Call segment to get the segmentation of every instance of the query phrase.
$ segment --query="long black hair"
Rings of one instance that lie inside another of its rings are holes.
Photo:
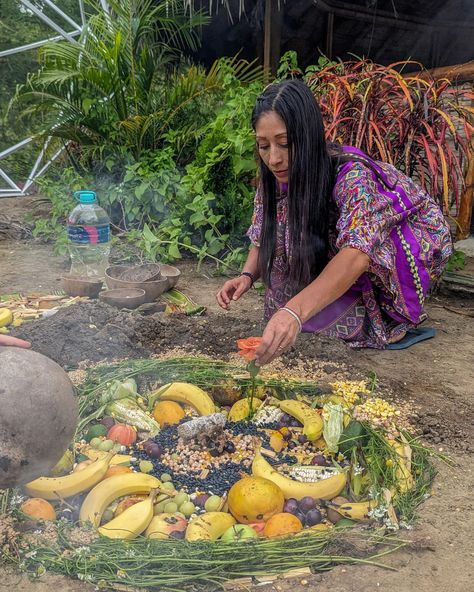
[[[309,284],[322,270],[328,261],[328,237],[330,200],[335,180],[335,160],[329,153],[325,138],[321,111],[311,91],[303,81],[290,80],[270,85],[257,100],[252,116],[252,124],[254,131],[260,117],[265,113],[276,112],[286,125],[288,148],[288,184],[289,276],[289,282],[297,289]],[[260,239],[259,266],[263,281],[270,286],[270,276],[276,251],[277,201],[278,191],[275,177],[260,157],[260,181],[263,194],[263,225]]]

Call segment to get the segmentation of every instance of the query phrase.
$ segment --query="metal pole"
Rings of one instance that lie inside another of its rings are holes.
[[[63,29],[47,16],[33,4],[28,0],[20,0],[20,2],[35,14],[42,20],[63,37],[72,43],[77,43],[73,37]]]
[[[2,168],[0,168],[0,176],[14,189],[20,192],[21,194],[21,190],[8,175],[4,172]],[[1,192],[11,191],[10,190],[4,189],[0,189],[0,193]]]
[[[42,168],[38,171],[33,180],[41,176],[44,171],[58,158],[63,151],[65,147],[61,147],[46,163]]]
[[[53,37],[21,46],[1,51],[0,52],[0,58],[24,51],[28,51],[40,47],[45,44],[50,42],[54,42],[62,39],[63,37],[60,35]],[[75,37],[81,34],[80,30],[76,30],[68,33],[70,36]]]
[[[86,18],[83,0],[79,0],[79,7],[82,24],[83,28],[86,24]]]
[[[14,145],[8,148],[1,152],[0,153],[0,160],[5,157],[15,152],[21,148],[25,145],[32,141],[33,137],[29,137]]]
[[[23,188],[24,193],[34,181],[36,172],[44,156],[51,139],[49,136],[44,143],[39,155],[36,160],[35,164],[31,170],[29,175]]]
[[[41,0],[49,6],[58,14],[76,29],[80,29],[80,27],[78,23],[77,23],[70,17],[66,14],[59,8],[50,0]]]

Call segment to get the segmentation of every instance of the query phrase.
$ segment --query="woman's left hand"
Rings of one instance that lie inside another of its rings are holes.
[[[284,310],[280,310],[275,313],[267,324],[262,336],[262,341],[256,352],[256,357],[255,362],[256,366],[262,366],[272,361],[283,353],[295,343],[299,330],[299,325],[295,318]]]

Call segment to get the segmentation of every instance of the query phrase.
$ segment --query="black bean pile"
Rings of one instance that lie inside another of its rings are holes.
[[[218,469],[210,470],[206,477],[200,478],[201,472],[191,471],[186,474],[177,473],[159,459],[150,459],[144,450],[135,450],[134,455],[138,461],[143,460],[150,461],[153,465],[152,475],[160,478],[163,473],[169,474],[176,489],[184,489],[187,493],[203,492],[221,496],[229,490],[232,485],[240,479],[243,473],[251,473],[250,468],[245,466],[242,462],[226,462],[220,465]],[[269,447],[269,436],[263,429],[252,422],[228,422],[225,429],[235,435],[250,435],[257,436],[261,439],[263,447]],[[166,452],[171,453],[176,452],[178,441],[177,426],[164,426],[153,440]],[[293,456],[286,454],[272,460],[272,464],[284,463],[293,464],[297,461]],[[267,429],[277,429],[278,423],[270,423],[263,426]],[[228,446],[230,453],[232,447]],[[228,444],[233,444],[230,440]]]

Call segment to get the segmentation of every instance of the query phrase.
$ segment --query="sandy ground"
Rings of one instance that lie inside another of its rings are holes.
[[[401,531],[401,536],[414,544],[383,559],[391,570],[359,565],[338,567],[331,572],[288,579],[280,578],[269,585],[261,585],[257,588],[265,592],[316,589],[337,592],[365,591],[414,592],[466,592],[473,589],[474,573],[474,517],[471,493],[474,487],[473,464],[473,416],[472,401],[474,389],[474,319],[466,314],[474,309],[474,301],[438,297],[431,299],[427,307],[429,318],[428,324],[438,329],[437,338],[403,351],[350,350],[340,344],[333,346],[337,356],[350,371],[375,372],[379,380],[390,387],[400,400],[410,401],[416,409],[421,432],[431,446],[449,454],[453,462],[453,467],[437,462],[439,471],[432,495],[421,508],[418,522],[412,531]],[[38,291],[50,292],[60,288],[60,277],[67,269],[67,260],[53,257],[51,247],[32,241],[9,240],[0,240],[0,293]],[[0,585],[18,592],[48,592],[53,589],[68,592],[87,592],[95,587],[48,574],[33,584],[24,576],[0,566]],[[198,273],[190,263],[181,266],[183,275],[179,286],[198,302],[207,306],[212,315],[225,315],[214,302],[214,295],[223,279],[213,277],[209,267]],[[261,299],[254,293],[235,305],[229,323],[239,318],[258,321],[261,309]],[[11,216],[20,216],[28,201],[0,200],[3,213],[8,206]]]

